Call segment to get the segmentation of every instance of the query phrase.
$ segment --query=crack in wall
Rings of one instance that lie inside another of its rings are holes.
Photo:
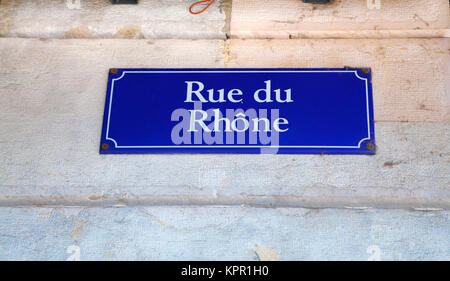
[[[222,30],[224,32],[226,39],[229,39],[231,35],[231,26],[232,6],[232,0],[222,0],[220,4],[220,11],[224,13],[226,18],[225,17],[225,22],[224,26]]]

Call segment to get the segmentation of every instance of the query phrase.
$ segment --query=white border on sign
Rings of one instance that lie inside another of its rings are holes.
[[[108,112],[107,126],[106,131],[106,139],[114,142],[116,148],[320,148],[360,148],[363,141],[371,139],[370,129],[369,102],[368,79],[359,76],[356,70],[313,70],[303,71],[285,70],[287,71],[279,70],[273,70],[249,71],[245,70],[241,71],[237,70],[233,71],[216,71],[212,70],[206,71],[191,70],[181,71],[153,71],[149,70],[145,71],[123,71],[121,76],[112,80]],[[354,73],[358,79],[365,81],[366,91],[366,107],[367,117],[368,137],[364,138],[359,141],[357,146],[320,146],[314,145],[302,146],[280,145],[275,146],[253,145],[186,145],[158,146],[119,146],[117,142],[113,138],[109,137],[109,127],[113,95],[114,85],[115,81],[122,79],[127,73],[317,73],[315,72],[326,73]]]

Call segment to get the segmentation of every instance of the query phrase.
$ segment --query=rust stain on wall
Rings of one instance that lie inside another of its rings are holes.
[[[142,33],[140,28],[135,26],[129,26],[127,27],[119,28],[114,36],[116,38],[135,39],[140,39],[144,38],[144,35]]]
[[[81,38],[92,38],[93,36],[93,35],[89,28],[82,26],[77,26],[79,27],[74,27],[70,29],[65,33],[64,38],[68,39]]]

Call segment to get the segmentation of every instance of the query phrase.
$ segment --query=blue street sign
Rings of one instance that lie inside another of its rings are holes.
[[[201,153],[271,153],[294,154],[375,154],[375,146],[371,78],[370,69],[345,69],[110,69],[100,148],[100,154]]]

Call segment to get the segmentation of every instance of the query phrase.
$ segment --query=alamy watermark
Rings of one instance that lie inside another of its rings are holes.
[[[66,0],[66,4],[67,8],[72,9],[81,9],[81,0]]]
[[[70,255],[66,260],[67,261],[80,261],[81,250],[79,246],[73,245],[72,245],[68,247],[67,246],[66,253]]]
[[[370,255],[367,260],[370,261],[381,261],[381,250],[379,246],[377,245],[371,245],[367,247],[366,253]]]
[[[205,85],[199,81],[186,81],[186,98],[184,102],[193,107],[189,109],[185,108],[175,109],[171,115],[171,121],[178,122],[172,129],[171,138],[173,144],[180,145],[202,144],[211,145],[238,145],[235,147],[258,147],[262,153],[277,153],[279,145],[279,135],[289,130],[289,121],[285,118],[281,117],[279,108],[261,109],[248,108],[245,110],[241,108],[215,108],[214,104],[227,103],[237,106],[243,102],[243,92],[239,89],[230,89],[226,95],[224,89],[210,89],[205,91]],[[272,80],[266,80],[263,87],[254,91],[253,96],[254,102],[261,104],[276,104],[293,102],[291,89],[273,89]],[[214,107],[207,109],[202,109],[205,104]]]
[[[200,14],[207,10],[215,1],[216,0],[209,0],[205,1],[198,1],[192,4],[189,9],[190,13],[196,15]],[[381,0],[367,0],[366,4],[368,9],[377,9],[377,10],[381,9]],[[72,9],[81,9],[81,0],[66,0],[66,4],[67,8]],[[203,5],[203,8],[199,9],[198,11],[194,11],[194,8],[198,5]]]
[[[367,8],[370,9],[377,9],[377,10],[381,9],[381,0],[367,0]]]

